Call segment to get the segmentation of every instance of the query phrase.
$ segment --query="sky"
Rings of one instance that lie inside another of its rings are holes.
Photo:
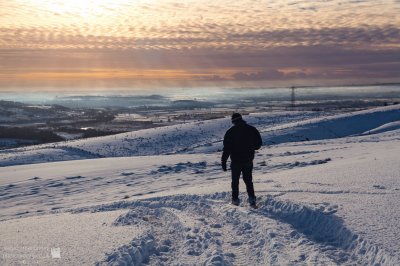
[[[43,87],[55,90],[69,88],[112,88],[116,87],[139,88],[190,87],[257,87],[368,84],[392,82],[400,82],[400,0],[320,0],[314,1],[292,0],[245,1],[210,0],[130,0],[0,0],[0,91]]]

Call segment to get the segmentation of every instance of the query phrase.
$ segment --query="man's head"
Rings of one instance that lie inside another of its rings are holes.
[[[243,121],[241,114],[237,113],[234,113],[231,118],[232,123],[235,124],[239,122]]]

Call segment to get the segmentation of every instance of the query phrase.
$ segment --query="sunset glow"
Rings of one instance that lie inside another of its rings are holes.
[[[290,0],[260,1],[233,1],[221,0],[216,1],[136,0],[69,1],[53,0],[9,0],[0,2],[0,88],[42,80],[57,86],[58,80],[89,80],[95,83],[97,79],[106,79],[110,86],[118,85],[121,80],[129,79],[132,86],[143,86],[148,79],[154,79],[158,86],[163,86],[163,79],[176,80],[176,86],[182,85],[179,81],[192,82],[191,86],[209,85],[213,86],[241,84],[247,85],[268,86],[279,84],[325,84],[390,82],[399,81],[400,71],[400,4],[396,1],[294,1]],[[99,72],[95,69],[107,69]]]

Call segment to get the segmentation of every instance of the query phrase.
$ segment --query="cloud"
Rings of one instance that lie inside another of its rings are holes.
[[[375,77],[384,78],[392,78],[399,77],[400,49],[387,48],[387,49],[374,50],[318,45],[320,46],[277,47],[261,50],[250,50],[246,52],[240,50],[192,49],[184,51],[180,50],[129,50],[123,51],[103,49],[85,50],[46,50],[26,51],[16,50],[0,51],[0,72],[3,78],[9,78],[16,74],[61,72],[72,73],[82,72],[87,74],[73,74],[73,76],[100,78],[102,69],[108,70],[103,75],[113,79],[131,78],[141,79],[138,73],[147,73],[145,77],[160,78],[165,79],[165,74],[180,80],[190,78],[199,81],[209,81],[220,82],[228,80],[243,81],[284,80],[294,79],[349,78],[353,77],[358,79]],[[44,74],[36,75],[45,78]]]
[[[208,81],[226,81],[227,79],[218,75],[212,75],[210,76],[203,76],[202,79]]]
[[[233,2],[228,0],[206,1],[202,0],[180,1],[173,0],[157,1],[131,1],[119,0],[81,1],[43,0],[39,8],[34,1],[0,1],[0,75],[2,80],[11,79],[19,74],[40,73],[84,73],[75,76],[96,76],[92,69],[107,69],[108,78],[114,71],[133,79],[131,73],[148,73],[156,78],[159,73],[168,73],[180,80],[190,77],[195,81],[221,82],[234,81],[238,82],[293,79],[352,78],[374,77],[386,79],[398,77],[396,68],[400,60],[400,8],[394,1],[372,1],[321,0],[311,1],[289,0],[255,1],[247,0]],[[149,70],[161,70],[157,74]]]
[[[48,1],[44,0],[38,8],[33,1],[0,1],[0,9],[3,13],[0,17],[0,49],[125,49],[195,49],[212,47],[218,49],[262,49],[266,47],[273,47],[307,45],[362,45],[373,46],[385,44],[398,44],[400,39],[399,34],[400,17],[398,16],[399,8],[395,3],[378,3],[374,1],[345,1],[341,0],[323,1],[309,1],[271,0],[266,3],[246,0],[232,4],[232,1],[222,0],[212,2],[201,0],[182,3],[175,0],[155,1],[112,1],[105,0],[94,3],[83,0],[81,4],[75,1],[67,2],[59,0]]]
[[[236,80],[240,81],[257,80],[258,80],[279,79],[283,77],[284,77],[284,73],[277,70],[266,70],[268,71],[263,71],[251,73],[238,72],[233,74],[232,77]]]
[[[262,49],[276,47],[331,45],[336,45],[352,47],[358,46],[376,49],[382,46],[395,45],[400,44],[400,28],[389,25],[384,27],[352,28],[322,28],[263,30],[250,30],[246,32],[240,32],[212,33],[202,34],[200,30],[185,31],[181,30],[177,33],[172,31],[162,37],[148,35],[139,37],[125,36],[90,35],[86,36],[72,32],[51,32],[42,29],[0,28],[0,48],[3,46],[18,49],[52,49],[56,48],[71,49],[85,49],[136,50],[140,49],[169,50],[212,48],[221,50],[238,49],[246,50],[251,49]]]

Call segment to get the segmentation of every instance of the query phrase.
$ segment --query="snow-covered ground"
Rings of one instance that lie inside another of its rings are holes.
[[[93,158],[154,155],[200,153],[214,153],[222,149],[222,139],[225,132],[231,125],[228,118],[209,120],[142,130],[109,136],[67,141],[59,143],[39,145],[0,151],[0,167],[13,165],[39,163],[55,161],[77,160]],[[387,126],[382,131],[397,129],[396,121],[400,120],[399,106],[390,106],[381,108],[338,115],[319,112],[272,112],[251,114],[245,117],[246,121],[255,126],[260,130],[265,144],[276,144],[288,142],[335,138],[361,134],[373,134],[378,127]]]
[[[254,182],[260,208],[254,211],[247,207],[245,194],[241,194],[241,207],[235,207],[228,204],[230,197],[230,173],[222,172],[220,164],[221,137],[230,124],[228,119],[213,120],[79,141],[72,141],[59,144],[3,151],[1,157],[0,180],[1,219],[0,226],[0,265],[12,264],[67,265],[98,264],[139,265],[310,265],[400,265],[400,208],[400,166],[399,162],[400,146],[400,105],[340,115],[306,113],[254,114],[245,119],[259,128],[266,144],[257,154],[254,163]],[[51,248],[59,248],[61,259],[51,258]]]
[[[231,126],[230,119],[221,119],[209,120],[142,130],[125,133],[109,136],[86,139],[75,140],[53,144],[46,144],[27,147],[4,151],[0,151],[0,166],[6,166],[20,164],[37,163],[53,161],[60,161],[92,158],[151,155],[158,155],[184,153],[193,152],[194,149],[198,149],[205,146],[207,150],[216,151],[215,144],[219,147],[225,131]],[[306,120],[324,115],[324,113],[316,112],[271,112],[251,115],[246,118],[248,122],[262,129],[291,122]]]

